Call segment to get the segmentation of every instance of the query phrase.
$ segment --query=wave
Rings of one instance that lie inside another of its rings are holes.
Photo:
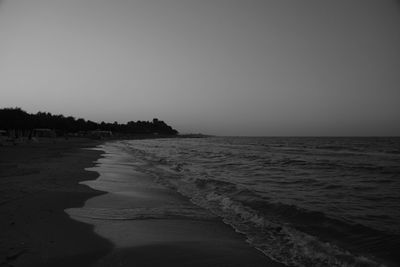
[[[271,258],[288,265],[303,266],[382,266],[383,259],[393,262],[399,261],[396,251],[400,251],[400,236],[371,228],[354,222],[344,218],[333,218],[322,212],[310,210],[286,203],[272,201],[272,199],[231,181],[228,176],[223,180],[214,176],[213,172],[193,171],[193,168],[203,168],[196,163],[204,163],[203,159],[197,162],[192,161],[188,162],[178,158],[168,158],[160,159],[157,154],[150,154],[144,149],[140,150],[131,145],[131,152],[145,161],[141,171],[149,173],[156,177],[157,181],[173,189],[190,198],[193,203],[210,211],[239,232],[245,234],[248,242]],[[369,171],[374,170],[373,166],[351,163],[342,166],[323,161],[314,163],[314,168],[319,164],[325,168],[340,169],[364,169]],[[280,182],[292,184],[315,184],[321,182],[314,178],[304,178],[287,181],[279,180]],[[285,166],[306,165],[307,161],[285,158],[280,163]],[[321,184],[323,189],[334,190],[340,190],[344,185],[336,184]],[[223,170],[220,165],[212,165],[217,167],[219,171]],[[243,156],[252,159],[253,155]],[[269,159],[257,158],[264,161]]]
[[[321,232],[321,225],[325,227],[324,231],[328,232],[332,229],[327,227],[329,219],[323,213],[306,211],[295,206],[269,202],[265,199],[258,196],[253,192],[229,182],[212,179],[195,179],[190,181],[181,179],[171,179],[171,174],[165,176],[165,169],[158,173],[153,172],[158,169],[152,166],[153,173],[158,177],[158,181],[190,198],[193,203],[210,211],[217,216],[221,217],[225,223],[229,224],[238,232],[245,234],[249,243],[271,258],[290,266],[380,266],[377,262],[362,256],[355,255],[346,250],[342,249],[335,244],[320,240],[317,236],[307,233],[307,230],[313,230],[317,229]],[[309,227],[300,227],[305,225]]]
[[[340,248],[335,244],[320,240],[317,236],[308,233],[301,226],[307,225],[308,230],[313,229],[315,234],[315,227],[323,225],[325,231],[329,232],[332,227],[327,227],[329,219],[323,213],[306,211],[292,205],[287,205],[280,203],[272,203],[258,197],[251,191],[244,189],[239,189],[234,185],[228,182],[209,180],[198,180],[193,184],[177,187],[178,191],[191,198],[194,203],[209,210],[222,218],[224,222],[231,225],[239,232],[247,235],[247,241],[268,256],[287,265],[306,266],[379,266],[377,262],[362,256],[355,255],[346,250]]]

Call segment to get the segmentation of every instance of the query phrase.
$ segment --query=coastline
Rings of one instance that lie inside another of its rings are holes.
[[[118,247],[112,239],[99,235],[97,227],[89,222],[76,221],[67,214],[66,210],[83,208],[87,204],[103,198],[107,199],[108,193],[84,184],[98,181],[99,173],[94,171],[95,161],[103,159],[101,150],[83,149],[96,147],[104,142],[85,139],[51,139],[38,142],[0,148],[0,228],[0,266],[132,266],[250,266],[283,266],[271,260],[245,242],[245,238],[219,219],[205,220],[200,218],[190,219],[167,218],[131,220],[128,224],[118,225],[112,229],[127,237],[130,246]],[[189,200],[173,190],[166,188],[153,189],[155,183],[149,176],[133,175],[135,186],[140,185],[137,193],[142,196],[133,204],[139,207],[162,207],[165,201],[181,205],[192,205]],[[151,186],[142,187],[144,183]]]
[[[80,181],[94,179],[98,177],[97,173],[84,169],[93,165],[93,161],[100,157],[100,151],[81,149],[95,146],[101,142],[87,139],[72,138],[68,140],[58,138],[56,139],[42,139],[37,143],[28,143],[15,146],[0,147],[0,230],[0,266],[89,266],[99,257],[111,249],[111,243],[95,234],[91,226],[74,220],[65,213],[64,209],[82,206],[87,199],[103,194],[79,183]]]
[[[173,189],[159,182],[157,177],[142,171],[141,166],[145,163],[128,152],[123,142],[108,142],[96,148],[104,152],[95,167],[89,168],[99,173],[98,179],[82,182],[90,187],[107,193],[88,199],[82,207],[67,209],[66,212],[73,218],[79,221],[93,225],[95,233],[111,241],[113,245],[112,251],[99,259],[94,266],[225,266],[271,266],[285,266],[272,260],[246,242],[246,236],[235,231],[231,226],[224,223],[221,218],[194,204],[190,200]]]

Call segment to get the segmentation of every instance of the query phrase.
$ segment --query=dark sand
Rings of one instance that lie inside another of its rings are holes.
[[[93,141],[82,139],[69,140],[56,139],[54,140],[42,140],[38,143],[22,144],[15,146],[0,147],[0,266],[88,266],[112,248],[111,243],[93,233],[92,226],[72,220],[64,211],[65,208],[82,206],[87,199],[102,193],[77,183],[83,180],[95,179],[99,174],[93,172],[85,171],[84,168],[93,165],[93,161],[101,154],[97,151],[84,150],[79,148],[96,145]]]
[[[234,232],[232,228],[222,223],[219,219],[203,220],[170,218],[121,221],[103,220],[79,222],[70,218],[64,210],[83,206],[94,208],[106,205],[128,205],[132,208],[144,207],[153,208],[164,205],[192,205],[188,200],[172,190],[159,186],[145,175],[130,176],[139,186],[128,196],[98,191],[77,183],[84,180],[92,180],[98,177],[97,172],[84,171],[84,168],[93,166],[93,161],[100,157],[101,152],[97,151],[79,149],[96,145],[96,143],[88,140],[59,140],[54,142],[43,142],[35,144],[26,144],[13,147],[0,147],[0,266],[7,266],[280,266],[246,243],[244,236]]]

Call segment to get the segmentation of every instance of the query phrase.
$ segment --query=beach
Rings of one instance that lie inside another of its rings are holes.
[[[111,248],[111,244],[106,240],[95,235],[91,226],[70,219],[64,211],[65,208],[81,206],[89,198],[102,193],[77,183],[83,180],[94,179],[98,176],[95,172],[85,171],[84,168],[92,165],[92,161],[99,157],[100,152],[81,149],[81,148],[93,146],[97,143],[86,139],[65,140],[61,139],[42,140],[36,143],[21,144],[14,146],[0,147],[0,204],[0,229],[0,266],[88,266],[97,257],[103,254]]]
[[[108,169],[103,166],[102,173],[97,171],[94,162],[101,159],[102,150],[85,149],[97,146],[100,142],[84,139],[51,139],[51,140],[0,148],[0,182],[1,186],[0,215],[0,262],[1,266],[202,266],[280,266],[246,243],[244,236],[238,233],[219,219],[191,203],[188,199],[173,190],[154,181],[154,177],[133,170],[129,167],[117,166],[111,162]],[[119,211],[128,206],[137,216],[128,220],[114,217],[106,213],[101,219],[94,216],[82,216],[89,211],[98,211],[105,208],[112,210],[118,207]],[[126,194],[119,188],[95,179],[111,172],[119,179],[128,179],[131,186]],[[84,181],[92,181],[92,185],[88,185],[78,183]],[[181,209],[188,213],[182,216]]]

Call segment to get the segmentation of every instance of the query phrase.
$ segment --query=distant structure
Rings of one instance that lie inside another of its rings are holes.
[[[89,135],[91,138],[95,139],[99,139],[108,138],[113,136],[112,132],[110,131],[94,130],[96,131],[91,131]]]
[[[8,134],[7,131],[3,130],[0,130],[0,146],[4,145],[8,138]]]
[[[50,129],[34,129],[32,132],[31,138],[32,137],[43,137],[52,138],[56,137],[56,132]]]

